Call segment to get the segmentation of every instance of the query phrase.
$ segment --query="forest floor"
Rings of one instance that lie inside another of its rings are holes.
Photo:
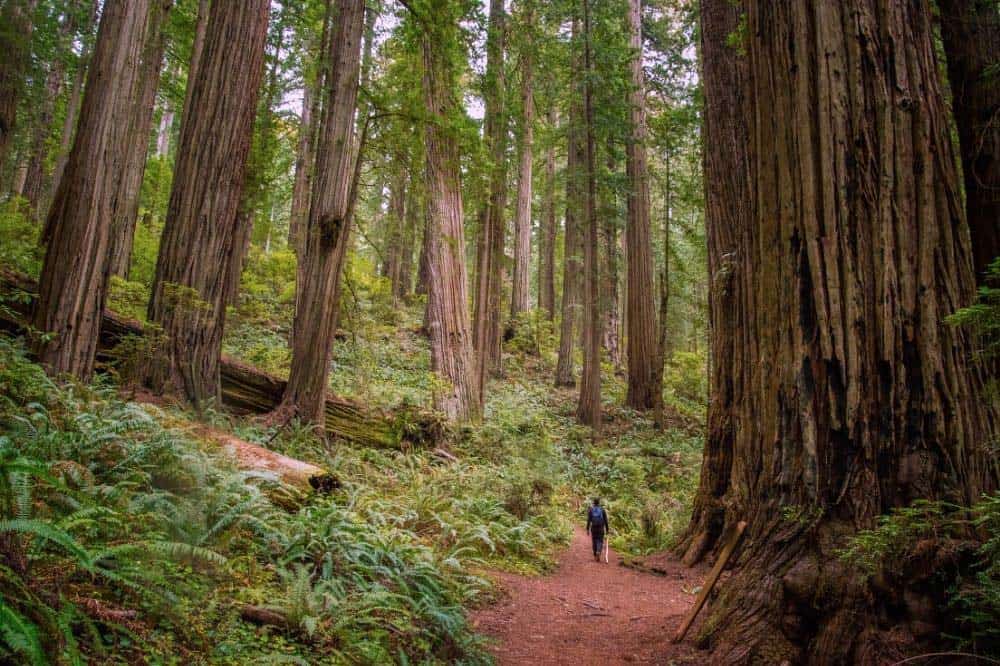
[[[695,600],[693,591],[700,585],[705,573],[703,569],[685,567],[679,562],[657,562],[666,574],[656,575],[621,566],[619,555],[611,551],[608,563],[593,561],[589,536],[577,526],[569,546],[560,556],[556,570],[550,575],[537,577],[498,572],[493,575],[501,590],[501,597],[495,604],[475,612],[472,617],[475,630],[494,639],[491,649],[500,665],[535,664],[678,664],[704,662],[704,654],[695,649],[689,639],[680,644],[671,644],[670,639]]]

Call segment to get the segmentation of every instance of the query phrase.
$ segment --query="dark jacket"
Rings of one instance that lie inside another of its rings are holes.
[[[587,511],[587,522],[586,527],[588,532],[592,532],[598,534],[602,534],[609,531],[609,522],[607,514],[603,507],[598,507],[603,517],[604,525],[599,525],[593,524],[592,511],[593,507],[589,507]]]

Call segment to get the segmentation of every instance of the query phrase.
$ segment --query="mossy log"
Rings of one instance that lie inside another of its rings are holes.
[[[444,431],[443,421],[434,413],[414,408],[398,408],[390,413],[360,405],[344,398],[327,396],[325,408],[325,431],[330,436],[373,448],[391,448],[403,450],[414,448],[431,448],[441,441]],[[285,388],[285,381],[245,363],[223,356],[220,368],[223,406],[238,414],[265,414],[278,407]],[[6,304],[10,311],[0,307],[0,321],[10,330],[24,330],[24,322],[12,314],[29,315],[36,287],[35,282],[23,275],[0,270],[0,293],[20,292],[28,296],[18,299],[9,299]],[[140,322],[105,309],[100,330],[99,356],[108,360],[110,351],[128,336],[141,336],[145,333]]]

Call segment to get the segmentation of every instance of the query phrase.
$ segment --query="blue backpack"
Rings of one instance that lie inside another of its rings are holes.
[[[605,527],[605,517],[604,510],[599,506],[592,506],[589,511],[589,516],[592,527],[597,527],[601,528]]]

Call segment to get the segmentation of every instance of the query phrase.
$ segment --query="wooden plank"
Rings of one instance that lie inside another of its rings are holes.
[[[709,594],[715,585],[722,571],[732,554],[747,525],[745,521],[739,521],[719,556],[693,606],[672,640],[673,643],[679,643],[684,637],[706,601]]]

